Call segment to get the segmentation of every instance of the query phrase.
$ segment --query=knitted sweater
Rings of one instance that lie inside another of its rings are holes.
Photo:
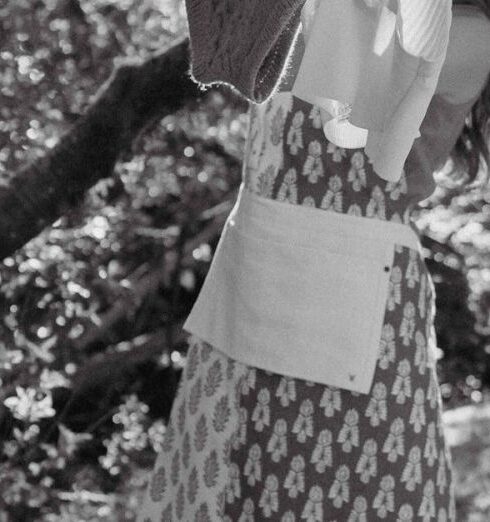
[[[267,100],[277,90],[281,76],[288,61],[299,31],[301,10],[306,0],[186,0],[191,50],[191,78],[203,88],[208,84],[225,83],[237,89],[244,96],[252,102],[261,103]]]

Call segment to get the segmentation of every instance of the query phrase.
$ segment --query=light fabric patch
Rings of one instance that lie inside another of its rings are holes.
[[[161,453],[157,457],[137,522],[211,522],[222,519],[225,491],[229,478],[229,460],[232,441],[240,422],[237,403],[240,383],[246,374],[246,366],[227,358],[195,337],[190,337],[188,356],[173,405]]]

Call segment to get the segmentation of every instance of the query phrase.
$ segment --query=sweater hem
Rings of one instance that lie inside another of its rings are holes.
[[[283,0],[275,5],[268,12],[264,22],[258,30],[258,38],[254,39],[254,35],[247,35],[254,42],[249,53],[240,52],[240,47],[229,48],[229,55],[233,58],[232,70],[226,72],[219,64],[213,65],[213,51],[206,40],[205,45],[198,39],[193,43],[191,34],[191,78],[202,85],[209,85],[218,83],[231,85],[252,102],[259,103],[266,101],[277,88],[281,74],[291,53],[298,29],[300,9],[305,0]],[[210,30],[209,21],[213,16],[209,11],[209,3],[205,0],[187,0],[187,6],[190,32],[200,37]]]

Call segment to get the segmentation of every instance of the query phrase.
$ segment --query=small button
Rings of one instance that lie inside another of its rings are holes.
[[[384,266],[384,270],[385,272],[389,272],[390,271],[390,267],[388,266]]]

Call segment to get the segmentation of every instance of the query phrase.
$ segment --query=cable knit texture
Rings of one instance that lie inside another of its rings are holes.
[[[301,8],[306,0],[186,0],[186,5],[190,37],[191,57],[190,75],[192,79],[202,87],[223,83],[228,84],[253,103],[262,103],[276,92],[299,31]]]

